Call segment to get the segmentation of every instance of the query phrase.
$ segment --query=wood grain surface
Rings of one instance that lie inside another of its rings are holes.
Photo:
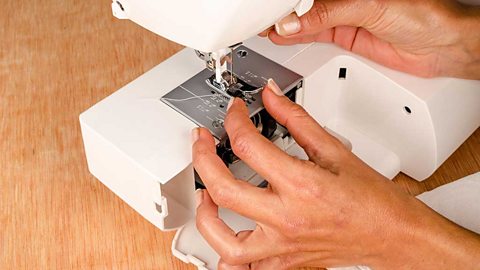
[[[0,243],[0,269],[194,269],[173,257],[169,248],[174,233],[163,233],[142,218],[87,172],[78,119],[80,113],[178,51],[182,47],[155,35],[128,21],[115,20],[111,15],[109,0],[56,1],[52,0],[2,0],[0,7]],[[475,133],[428,181],[418,183],[401,174],[394,180],[412,194],[418,194],[480,170],[480,130]]]

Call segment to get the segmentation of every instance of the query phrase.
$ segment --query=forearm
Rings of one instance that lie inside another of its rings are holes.
[[[480,265],[480,236],[461,227],[444,218],[426,206],[419,202],[412,210],[412,215],[392,233],[392,244],[385,262],[389,265],[381,264],[373,269],[430,269],[434,270],[447,269],[460,269],[471,270],[478,269]]]

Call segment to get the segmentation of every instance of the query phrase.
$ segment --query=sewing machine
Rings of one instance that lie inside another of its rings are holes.
[[[373,168],[390,179],[403,172],[420,181],[430,176],[480,125],[480,82],[449,78],[423,79],[392,70],[328,44],[309,44],[284,47],[276,46],[256,35],[290,13],[305,14],[311,7],[314,0],[276,0],[246,1],[224,0],[167,1],[141,0],[119,0],[112,3],[113,14],[118,18],[131,20],[156,33],[188,47],[89,109],[80,116],[81,125],[89,169],[91,173],[145,218],[162,230],[178,230],[172,245],[173,254],[184,262],[191,263],[202,269],[215,269],[218,257],[196,230],[194,218],[194,190],[203,184],[195,174],[191,162],[190,132],[196,126],[208,127],[217,140],[217,152],[237,177],[259,186],[265,185],[263,179],[239,160],[231,150],[223,124],[229,99],[234,95],[246,101],[253,121],[261,133],[285,151],[300,158],[308,158],[284,128],[276,123],[262,107],[261,92],[268,79],[273,78],[288,97],[306,108],[308,112],[332,134],[342,140],[358,156]],[[222,208],[219,215],[235,230],[247,230],[256,226],[253,222]]]

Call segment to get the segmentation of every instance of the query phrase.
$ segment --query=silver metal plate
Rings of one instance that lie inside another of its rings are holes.
[[[161,98],[162,101],[198,125],[209,129],[216,138],[220,140],[226,137],[226,133],[223,126],[224,119],[225,119],[227,106],[231,96],[227,93],[212,86],[207,83],[207,79],[211,77],[214,73],[207,69],[205,69],[170,92]],[[257,88],[261,88],[266,85],[269,78],[273,78],[285,94],[293,89],[297,89],[302,87],[303,80],[302,76],[259,54],[244,46],[240,46],[233,52],[233,73],[243,81]],[[260,92],[250,95],[245,95],[244,99],[247,104],[251,117],[264,109],[260,90]]]

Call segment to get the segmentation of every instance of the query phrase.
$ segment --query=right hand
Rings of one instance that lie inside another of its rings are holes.
[[[288,269],[301,266],[335,267],[349,265],[366,265],[376,269],[478,269],[478,255],[480,251],[480,237],[443,218],[418,200],[402,191],[391,182],[360,160],[339,141],[326,132],[305,110],[285,96],[275,83],[270,80],[262,95],[265,108],[278,123],[286,127],[295,140],[305,151],[310,159],[301,160],[286,153],[260,134],[250,119],[248,109],[243,101],[237,98],[228,106],[225,125],[234,153],[252,169],[269,182],[269,188],[259,188],[235,177],[216,153],[215,141],[208,129],[202,128],[193,130],[193,165],[208,190],[197,192],[197,228],[212,248],[220,255],[219,270],[247,270]],[[255,229],[239,232],[233,231],[218,215],[218,206],[227,208],[256,222]]]
[[[397,0],[316,0],[311,11],[299,18],[293,13],[282,20],[273,28],[267,30],[260,35],[267,36],[275,43],[281,45],[290,45],[299,43],[322,42],[332,42],[348,50],[373,60],[388,67],[424,77],[450,76],[471,79],[480,79],[480,8],[465,6],[453,0],[423,0],[419,1]]]

